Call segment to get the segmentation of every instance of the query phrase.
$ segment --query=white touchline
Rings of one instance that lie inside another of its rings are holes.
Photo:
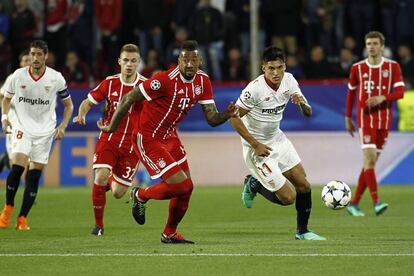
[[[126,257],[130,256],[133,257],[196,257],[200,256],[211,257],[256,257],[254,256],[261,257],[359,257],[363,256],[370,257],[414,257],[414,252],[412,253],[306,253],[302,254],[296,253],[109,253],[105,254],[93,253],[32,253],[20,253],[0,254],[0,257],[117,257],[115,256]]]

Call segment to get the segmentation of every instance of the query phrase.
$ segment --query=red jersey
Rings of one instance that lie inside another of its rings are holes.
[[[120,74],[108,77],[103,81],[94,89],[88,94],[88,98],[92,103],[97,104],[103,100],[106,100],[107,104],[106,110],[104,114],[103,123],[109,124],[116,109],[117,105],[121,100],[122,97],[128,93],[135,87],[147,79],[137,73],[135,81],[132,83],[126,83],[122,81]],[[138,121],[142,106],[142,102],[135,104],[131,107],[126,116],[123,117],[117,129],[112,133],[107,133],[101,132],[99,136],[100,140],[116,142],[120,147],[131,147],[131,136],[134,126],[133,122]]]
[[[346,113],[346,117],[352,117],[352,112],[355,96],[357,96],[357,123],[359,128],[386,129],[390,129],[392,120],[392,101],[396,100],[403,97],[404,83],[401,71],[400,66],[397,62],[383,57],[379,65],[370,65],[366,59],[354,64],[351,68],[348,86],[348,91]],[[371,97],[382,95],[386,97],[386,101],[375,107],[369,109],[366,105],[366,100]]]
[[[193,79],[189,81],[181,76],[178,66],[169,70],[160,73],[145,81],[138,86],[140,90],[148,102],[145,102],[141,114],[139,124],[137,124],[138,132],[148,135],[153,138],[165,139],[170,134],[193,106],[198,102],[202,104],[207,104],[214,103],[212,89],[210,80],[207,74],[200,70],[196,74]]]

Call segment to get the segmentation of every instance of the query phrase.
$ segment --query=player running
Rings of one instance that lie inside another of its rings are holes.
[[[108,125],[101,124],[100,129],[106,132],[112,132],[116,130],[122,118],[134,103],[145,100],[140,120],[136,122],[137,134],[134,140],[134,147],[140,159],[150,174],[151,178],[161,177],[162,181],[146,189],[134,188],[132,192],[133,201],[132,212],[138,224],[145,224],[145,203],[152,199],[162,200],[170,199],[169,212],[167,222],[161,235],[161,243],[195,243],[185,238],[175,230],[187,211],[193,188],[193,183],[191,178],[185,150],[176,132],[175,128],[197,102],[201,105],[207,121],[211,126],[218,126],[237,113],[236,106],[231,102],[225,112],[218,112],[215,105],[209,76],[199,69],[202,62],[197,42],[193,41],[187,41],[182,44],[178,60],[179,66],[157,74],[134,89],[120,102],[110,124]]]

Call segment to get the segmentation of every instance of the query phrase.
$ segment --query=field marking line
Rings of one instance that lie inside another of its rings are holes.
[[[92,253],[20,253],[0,254],[0,257],[119,257],[117,256],[124,257],[414,257],[414,252],[412,253],[306,253],[302,254],[292,253],[250,253],[252,254],[244,253],[110,253],[106,254]]]

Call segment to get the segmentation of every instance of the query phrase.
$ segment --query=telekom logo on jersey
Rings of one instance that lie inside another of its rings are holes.
[[[18,101],[20,102],[29,103],[31,105],[49,105],[50,103],[50,101],[48,100],[44,100],[40,98],[34,99],[23,97],[19,97]]]
[[[181,97],[180,102],[178,106],[179,107],[183,110],[187,108],[189,106],[190,98],[182,98]]]

